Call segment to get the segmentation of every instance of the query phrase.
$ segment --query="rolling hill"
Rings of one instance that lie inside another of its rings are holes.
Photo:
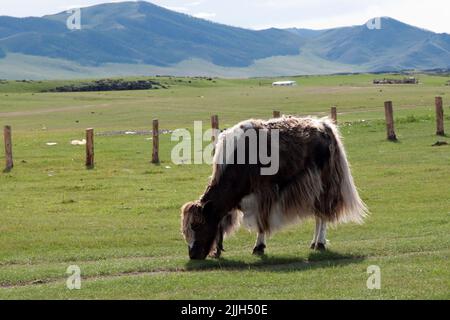
[[[222,25],[168,10],[146,2],[124,2],[120,3],[105,4],[82,9],[82,29],[78,31],[66,29],[66,21],[69,15],[65,13],[39,18],[20,19],[8,17],[0,17],[0,47],[9,52],[53,58],[65,59],[87,65],[99,65],[105,63],[140,63],[158,66],[168,66],[190,58],[204,59],[220,66],[239,67],[248,66],[255,60],[272,56],[298,54],[302,39],[286,31],[274,29],[259,31],[254,31]]]
[[[444,67],[450,66],[450,34],[438,34],[406,24],[391,18],[381,18],[381,30],[371,30],[365,25],[333,29],[322,32],[312,39],[308,45],[320,56],[331,61],[356,65],[367,65],[372,71],[385,70],[383,71],[410,69],[431,69],[437,66]]]
[[[60,78],[141,74],[206,75],[233,77],[262,76],[378,71],[383,70],[450,68],[450,34],[438,34],[409,25],[391,18],[382,18],[381,30],[370,30],[365,25],[324,30],[286,29],[249,30],[216,23],[169,10],[144,1],[102,4],[82,9],[82,30],[69,30],[66,26],[66,21],[69,16],[67,12],[41,17],[19,18],[0,16],[0,78]]]

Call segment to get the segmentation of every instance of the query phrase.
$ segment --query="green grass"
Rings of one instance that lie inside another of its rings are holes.
[[[450,277],[449,261],[450,251],[450,146],[430,147],[438,140],[450,142],[449,137],[435,137],[434,96],[443,95],[447,115],[450,87],[442,86],[449,78],[421,76],[423,84],[416,86],[372,86],[372,75],[305,77],[296,78],[300,85],[294,88],[271,88],[271,79],[227,80],[165,79],[171,87],[166,90],[96,93],[37,93],[41,88],[59,84],[45,82],[34,88],[30,84],[10,83],[0,85],[0,124],[10,124],[13,128],[15,167],[12,172],[0,174],[0,299],[90,299],[136,298],[141,299],[248,299],[449,299]],[[268,242],[267,256],[263,259],[250,256],[255,236],[243,229],[226,241],[224,258],[218,261],[190,262],[179,229],[179,206],[196,198],[203,192],[211,171],[210,166],[176,166],[170,162],[170,152],[175,143],[170,141],[170,135],[161,136],[161,166],[150,165],[151,143],[146,136],[96,136],[96,169],[87,171],[83,166],[84,148],[70,145],[70,140],[83,138],[85,128],[94,127],[97,132],[113,130],[149,130],[152,118],[159,118],[161,129],[192,128],[194,120],[204,120],[208,127],[210,114],[219,114],[222,128],[250,117],[268,118],[276,108],[284,113],[326,115],[331,105],[338,105],[341,128],[357,185],[371,212],[366,224],[341,226],[329,232],[329,252],[316,254],[307,249],[314,229],[311,222],[289,228],[273,236]],[[398,143],[386,142],[382,106],[385,99],[394,101]],[[71,291],[65,287],[68,265],[79,265],[82,272],[82,290]],[[383,289],[373,291],[366,289],[367,269],[371,265],[381,266]],[[58,142],[57,146],[47,146],[46,142]]]

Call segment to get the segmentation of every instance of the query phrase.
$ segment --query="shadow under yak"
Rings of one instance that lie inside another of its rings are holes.
[[[215,260],[206,260],[202,261],[194,260],[190,260],[186,265],[186,270],[190,271],[221,270],[230,270],[235,271],[253,269],[264,271],[279,272],[291,272],[305,270],[325,268],[348,265],[361,262],[365,260],[366,256],[347,254],[342,254],[328,250],[321,252],[312,252],[306,257],[285,257],[266,255],[261,256],[258,261],[248,262],[231,259],[223,258]]]

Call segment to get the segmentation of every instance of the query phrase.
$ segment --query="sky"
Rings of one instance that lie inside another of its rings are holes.
[[[273,27],[282,28],[296,27],[300,28],[323,29],[342,26],[361,25],[373,17],[388,16],[413,25],[433,31],[450,33],[450,0],[307,0],[167,0],[154,0],[150,2],[170,9],[213,21],[230,25],[254,29],[261,29]],[[1,0],[0,9],[0,15],[6,15],[19,17],[38,16],[60,12],[75,7],[82,7],[107,2],[121,2],[110,0]]]

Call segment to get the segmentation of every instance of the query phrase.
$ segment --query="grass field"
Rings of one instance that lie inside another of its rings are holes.
[[[170,89],[126,92],[70,93],[39,93],[44,89],[61,84],[56,82],[27,83],[13,82],[0,84],[0,125],[10,124],[13,129],[15,168],[9,173],[0,173],[0,299],[342,299],[450,299],[450,146],[431,147],[437,140],[450,142],[450,137],[435,137],[434,97],[440,95],[444,100],[447,130],[450,131],[450,87],[444,85],[450,77],[420,76],[421,85],[373,86],[373,75],[335,76],[297,77],[299,86],[290,88],[273,88],[269,85],[274,79],[224,80],[160,78]],[[212,170],[207,165],[177,166],[170,162],[170,151],[175,144],[167,134],[161,137],[161,166],[150,164],[152,143],[147,135],[96,136],[96,166],[93,171],[84,169],[84,147],[70,145],[70,140],[83,138],[85,128],[94,127],[97,133],[115,130],[151,130],[151,119],[159,117],[161,129],[192,128],[194,120],[203,120],[208,128],[210,115],[219,114],[221,127],[227,127],[249,117],[268,118],[275,109],[287,114],[326,116],[331,105],[337,105],[341,127],[356,183],[371,213],[364,226],[346,225],[329,231],[329,250],[323,254],[308,250],[313,230],[312,222],[291,227],[273,236],[268,242],[267,257],[259,258],[251,256],[255,235],[243,229],[226,241],[223,259],[190,263],[179,228],[179,207],[187,201],[197,199],[204,190]],[[386,99],[394,102],[398,143],[386,142],[383,103]],[[81,267],[82,290],[66,289],[67,269],[71,264]],[[382,290],[367,290],[366,283],[370,264],[381,267]],[[57,142],[57,146],[47,146],[46,142]]]

